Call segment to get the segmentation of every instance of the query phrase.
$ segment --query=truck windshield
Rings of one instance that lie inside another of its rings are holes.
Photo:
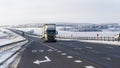
[[[54,30],[47,30],[47,34],[56,34],[56,31]]]

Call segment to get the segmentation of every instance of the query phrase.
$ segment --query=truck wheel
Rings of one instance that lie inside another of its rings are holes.
[[[47,42],[45,40],[45,38],[42,38],[43,43]]]

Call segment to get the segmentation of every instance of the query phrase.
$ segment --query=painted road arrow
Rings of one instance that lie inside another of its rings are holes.
[[[45,58],[47,60],[43,60],[41,61],[37,60],[32,63],[37,64],[39,65],[41,63],[50,62],[51,61],[46,55]]]

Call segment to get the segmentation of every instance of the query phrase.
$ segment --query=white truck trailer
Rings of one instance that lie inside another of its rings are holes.
[[[42,38],[43,42],[56,42],[56,35],[57,33],[56,28],[56,24],[44,24],[42,28]]]

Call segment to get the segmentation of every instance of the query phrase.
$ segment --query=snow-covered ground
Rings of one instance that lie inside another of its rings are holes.
[[[72,37],[96,37],[98,33],[100,35],[98,36],[107,37],[113,37],[117,34],[120,33],[120,32],[107,32],[109,31],[105,32],[74,32],[66,31],[62,31],[59,29],[64,27],[57,27],[58,35],[57,36],[67,37],[71,37],[72,34]],[[15,28],[17,29],[25,31],[34,30],[34,33],[38,35],[41,35],[42,33],[42,28]]]
[[[0,68],[8,68],[9,64],[13,61],[14,61],[14,60],[19,53],[18,53],[14,55],[13,54],[21,48],[24,44],[28,42],[29,41],[26,41],[22,42],[17,44],[16,43],[14,47],[8,50],[4,51],[0,53],[0,63],[1,63],[11,56],[12,54],[13,56],[1,65],[0,64]]]
[[[120,42],[116,41],[101,41],[89,40],[76,40],[82,42],[83,42],[96,43],[106,44],[115,45],[120,45]]]
[[[114,37],[116,34],[120,33],[120,32],[109,32],[109,31],[104,31],[104,32],[70,32],[70,31],[62,31],[60,29],[64,27],[57,27],[58,35],[57,36],[61,36],[61,37],[71,37],[72,34],[72,37],[97,37],[97,34],[99,34],[99,37]],[[115,42],[112,42],[112,41],[93,41],[93,40],[78,40],[83,42],[91,42],[91,43],[104,43],[104,44],[113,44],[113,45],[119,45],[119,42],[116,41]],[[42,32],[42,28],[15,28],[20,30],[23,30],[24,31],[34,30],[34,32],[35,34],[41,35]],[[66,39],[66,40],[71,40],[71,39]],[[61,39],[61,40],[65,40],[65,39]],[[60,40],[60,39],[59,40]]]
[[[0,28],[0,46],[11,43],[16,42],[22,40],[23,40],[26,39],[21,36],[11,31],[6,29]]]
[[[18,53],[14,55],[13,54],[21,48],[24,44],[28,42],[28,40],[27,42],[26,38],[23,37],[9,30],[2,28],[0,28],[0,46],[1,46],[11,43],[18,42],[19,41],[26,40],[26,41],[20,42],[15,44],[11,44],[8,46],[0,47],[0,68],[8,68],[8,65],[14,60]],[[7,61],[3,63],[3,61],[5,61],[6,59]],[[7,58],[12,57],[9,59]]]

